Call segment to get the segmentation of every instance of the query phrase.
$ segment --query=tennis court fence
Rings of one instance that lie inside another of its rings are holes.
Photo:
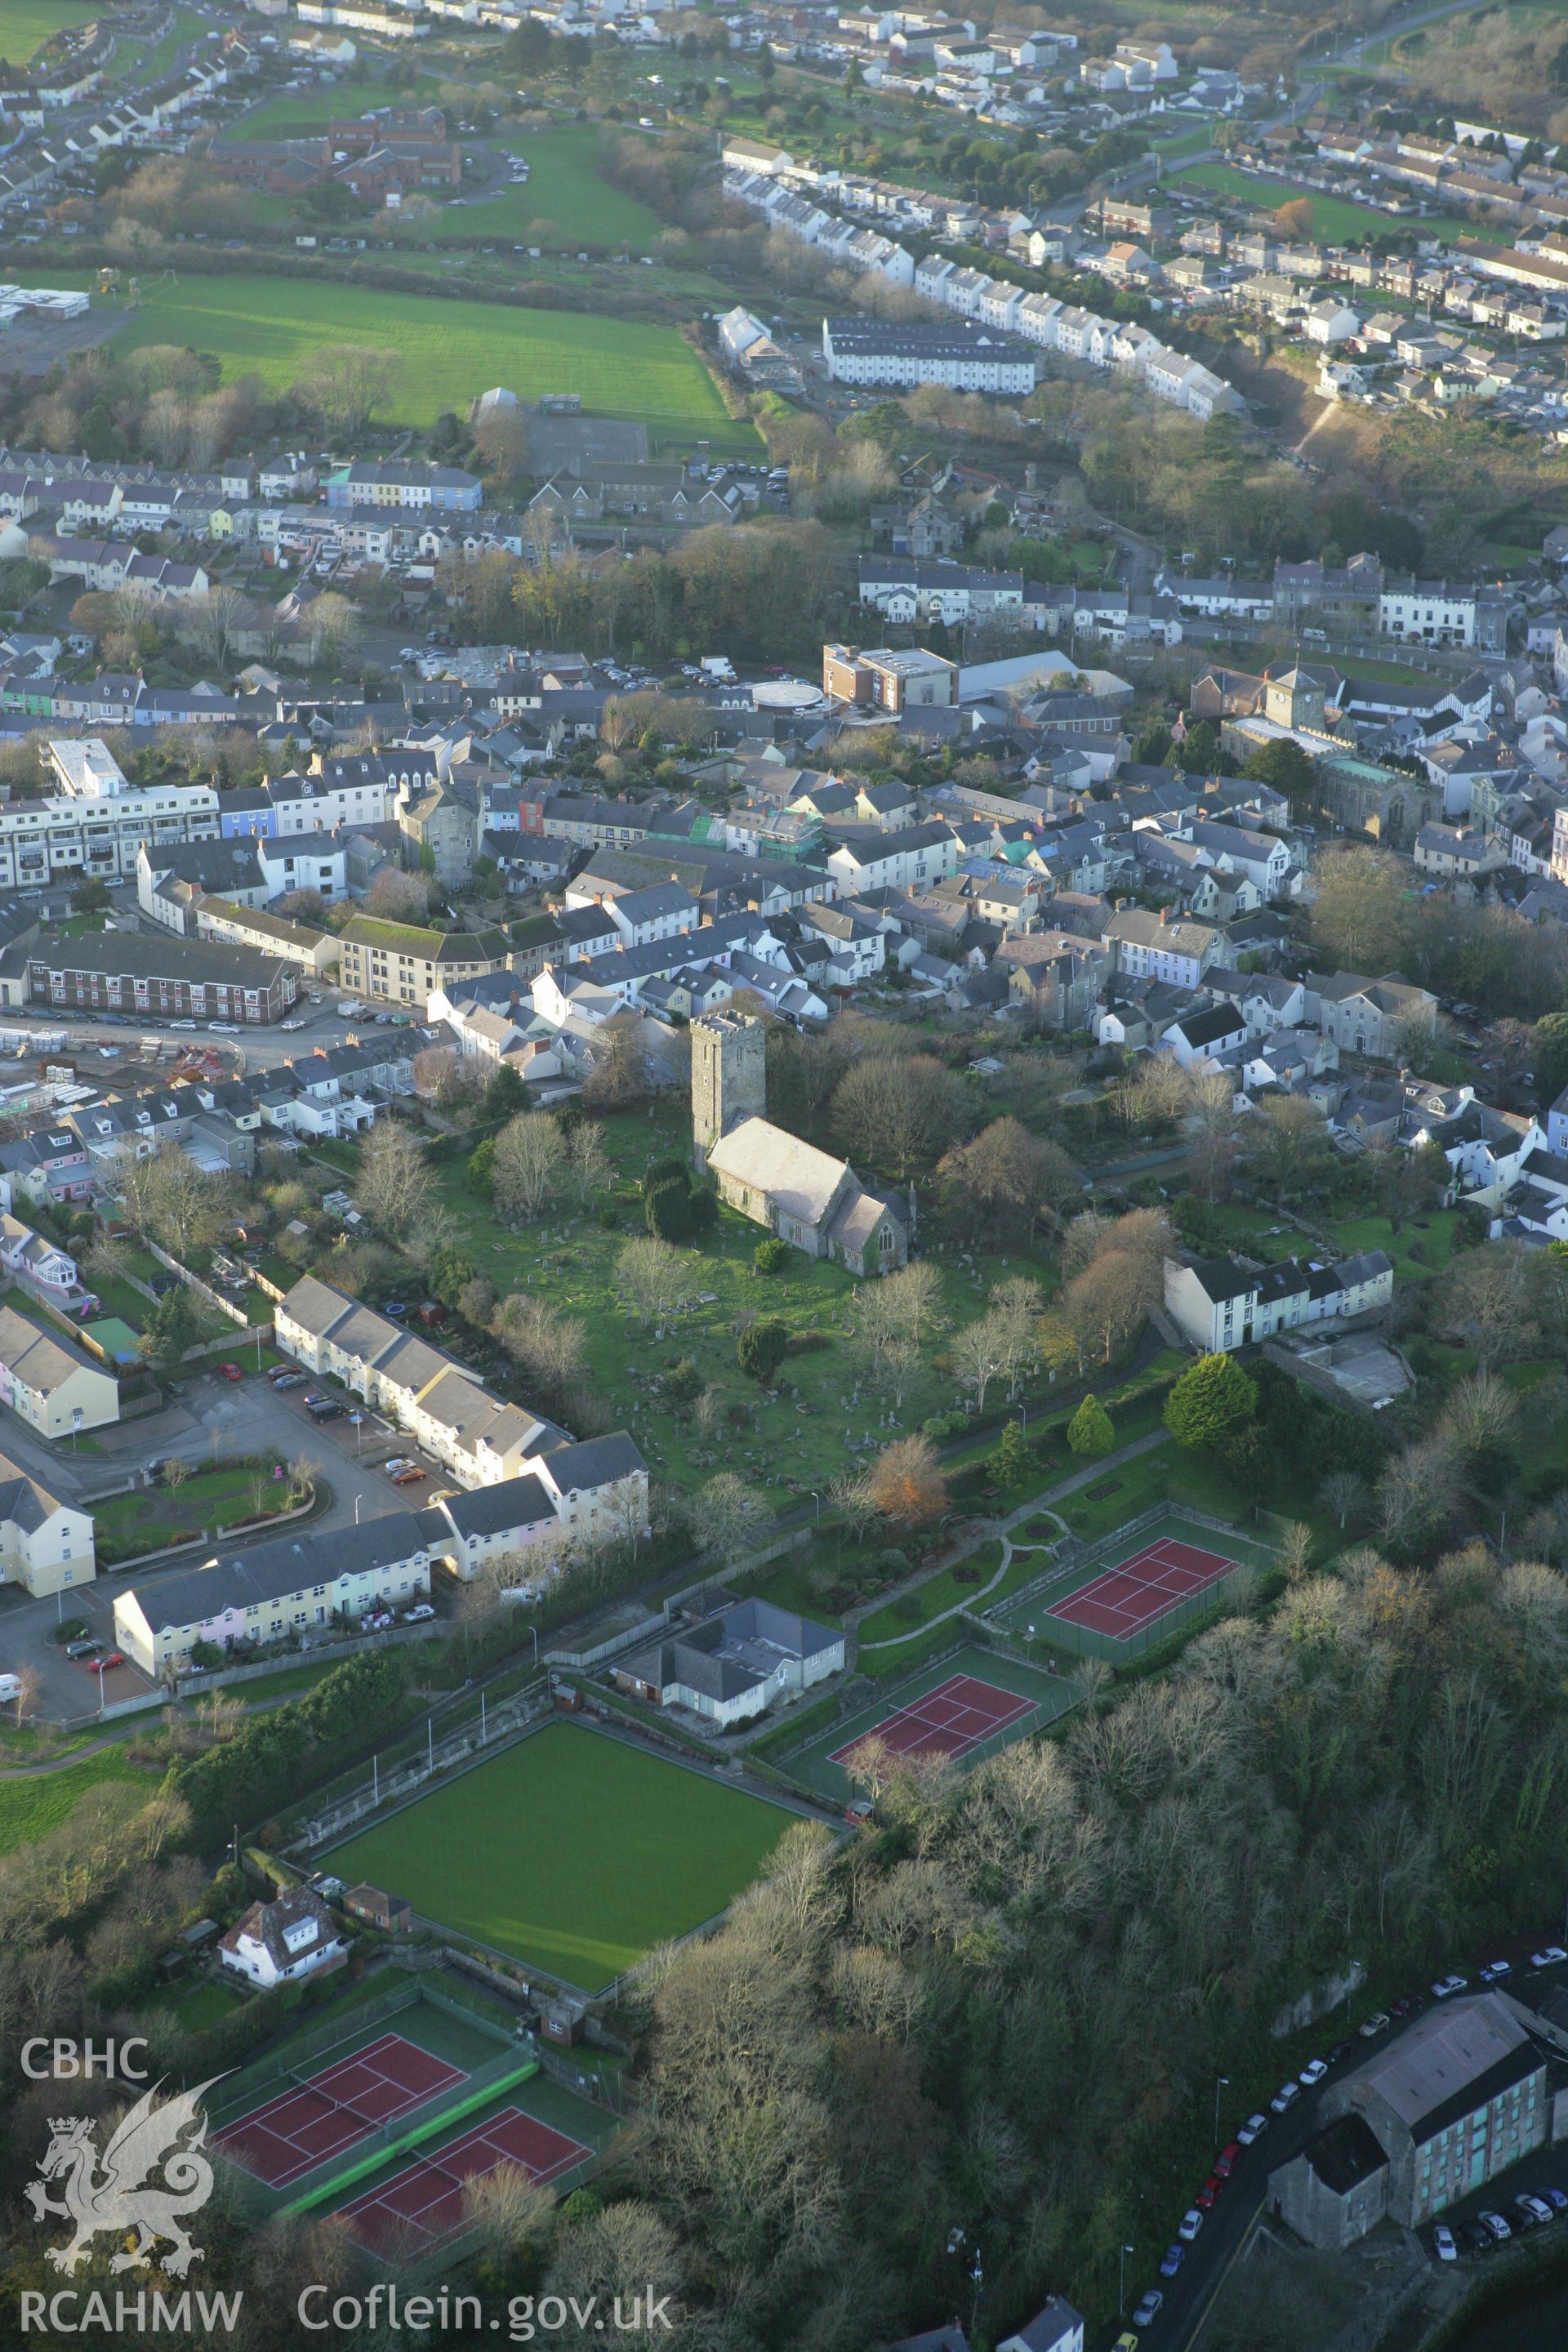
[[[1005,1630],[1008,1621],[1016,1621],[1024,1605],[1049,1595],[1069,1580],[1079,1580],[1096,1569],[1116,1565],[1140,1549],[1138,1539],[1173,1517],[1187,1525],[1220,1535],[1237,1556],[1237,1566],[1254,1565],[1253,1555],[1276,1549],[1265,1539],[1245,1535],[1232,1523],[1188,1504],[1160,1501],[1102,1536],[1089,1539],[1068,1537],[1053,1548],[1049,1565],[988,1611],[986,1621]]]
[[[521,2041],[516,2046],[500,2052],[458,2080],[380,2121],[362,2115],[352,2105],[329,2094],[314,2093],[326,2105],[355,2116],[364,2126],[358,2137],[331,2152],[320,2164],[280,2185],[251,2180],[248,2189],[256,2202],[268,2209],[307,2207],[331,2194],[339,2175],[374,2166],[377,2150],[391,2151],[394,2143],[439,2128],[449,2114],[455,2120],[461,2110],[474,2108],[517,2079],[520,2068],[531,2068],[533,2052]],[[310,2090],[305,2069],[299,2068],[293,2080],[278,2087],[279,2092]]]
[[[482,1752],[518,1738],[552,1710],[548,1679],[544,1678],[466,1720],[458,1729],[437,1740],[432,1724],[427,1725],[426,1746],[384,1765],[379,1757],[373,1758],[364,1780],[323,1805],[319,1811],[299,1823],[288,1843],[289,1853],[307,1853],[341,1837],[364,1817],[409,1798],[439,1775],[459,1768]]]

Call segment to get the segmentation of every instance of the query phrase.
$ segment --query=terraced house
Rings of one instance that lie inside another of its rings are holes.
[[[354,994],[422,1009],[433,991],[448,983],[480,977],[507,967],[508,944],[503,933],[496,929],[474,933],[444,933],[432,929],[396,923],[368,916],[355,916],[344,929],[341,940],[340,975],[343,987]]]

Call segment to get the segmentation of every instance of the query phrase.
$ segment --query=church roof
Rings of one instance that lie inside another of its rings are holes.
[[[830,1211],[842,1183],[854,1176],[847,1164],[761,1118],[749,1118],[710,1147],[707,1162],[715,1172],[766,1194],[781,1214],[811,1227],[818,1226]]]

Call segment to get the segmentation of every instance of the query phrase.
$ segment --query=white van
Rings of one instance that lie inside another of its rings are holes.
[[[0,1704],[14,1702],[21,1696],[22,1685],[19,1677],[14,1674],[0,1672]]]

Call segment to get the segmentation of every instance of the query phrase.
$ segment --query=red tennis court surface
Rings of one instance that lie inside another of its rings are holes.
[[[1152,1542],[1062,1601],[1050,1604],[1049,1614],[1117,1640],[1129,1638],[1181,1605],[1186,1600],[1233,1571],[1238,1563],[1224,1556],[1169,1537]]]
[[[515,2107],[509,2107],[429,2158],[415,2158],[378,2188],[342,2209],[341,2213],[362,2242],[378,2251],[410,2235],[437,2240],[462,2225],[467,2184],[507,2165],[521,2168],[536,2184],[554,2180],[593,2152]]]
[[[283,2187],[428,2097],[466,2079],[464,2072],[396,2034],[389,2034],[279,2095],[217,2136],[216,2145],[231,2159],[272,2188]]]
[[[1035,1702],[962,1674],[954,1676],[855,1738],[829,1756],[826,1761],[845,1765],[863,1744],[875,1738],[895,1754],[963,1756],[988,1738],[1032,1711]]]

